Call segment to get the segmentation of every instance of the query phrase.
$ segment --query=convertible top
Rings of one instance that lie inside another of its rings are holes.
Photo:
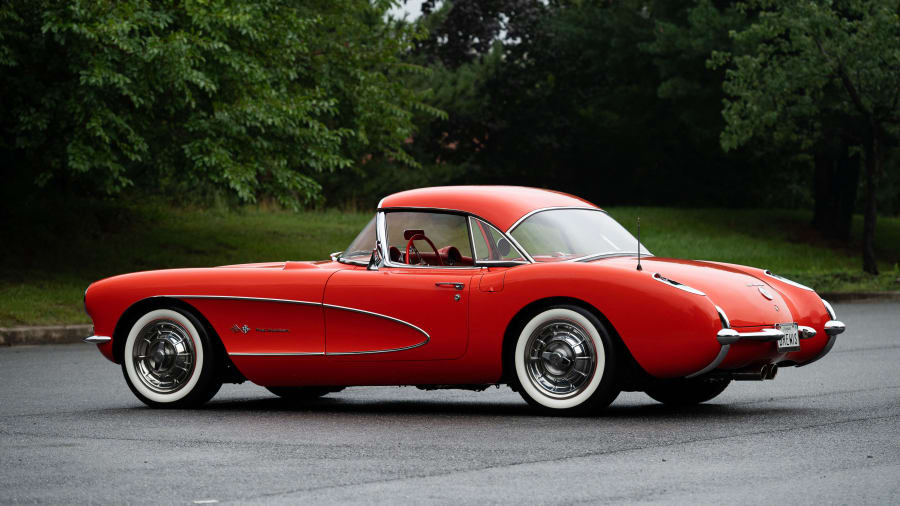
[[[597,209],[595,205],[581,198],[560,192],[535,188],[511,186],[446,186],[409,190],[391,195],[383,199],[379,205],[379,210],[394,208],[431,208],[463,211],[482,217],[504,231],[508,230],[518,219],[535,210],[552,207],[569,207]]]

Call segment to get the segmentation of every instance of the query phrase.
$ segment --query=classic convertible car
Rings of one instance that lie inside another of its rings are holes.
[[[643,391],[664,404],[693,404],[713,399],[733,380],[772,380],[779,367],[809,365],[827,354],[844,328],[830,305],[809,288],[765,270],[715,262],[656,258],[604,211],[580,198],[552,191],[518,187],[473,186],[428,188],[402,192],[382,199],[373,218],[345,250],[324,261],[293,261],[130,273],[94,282],[85,292],[85,308],[94,321],[95,335],[85,338],[110,360],[121,365],[127,384],[140,400],[153,407],[187,407],[207,402],[224,382],[252,381],[287,399],[311,399],[353,385],[412,385],[424,388],[465,388],[475,390],[506,383],[532,405],[551,413],[594,413],[611,403],[621,390]]]

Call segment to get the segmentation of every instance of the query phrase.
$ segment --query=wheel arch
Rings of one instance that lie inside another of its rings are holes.
[[[502,370],[501,381],[510,385],[514,385],[515,367],[511,360],[519,331],[527,322],[531,318],[547,307],[562,305],[569,305],[578,307],[587,311],[601,322],[616,345],[617,365],[622,372],[623,386],[628,387],[633,383],[632,378],[641,378],[648,375],[636,361],[616,329],[599,308],[579,298],[561,296],[536,299],[519,310],[510,321],[504,333],[502,348]]]
[[[115,363],[121,364],[123,359],[125,342],[132,326],[143,314],[155,309],[172,308],[180,309],[188,313],[200,322],[216,350],[216,355],[219,361],[217,369],[224,382],[240,382],[245,381],[230,359],[220,337],[206,317],[194,306],[177,298],[157,296],[153,296],[139,300],[126,309],[117,321],[113,335],[113,356]]]

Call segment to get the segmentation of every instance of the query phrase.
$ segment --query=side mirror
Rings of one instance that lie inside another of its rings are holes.
[[[381,244],[379,240],[373,250],[373,251],[367,266],[367,270],[374,271],[379,270],[384,263],[381,253]]]

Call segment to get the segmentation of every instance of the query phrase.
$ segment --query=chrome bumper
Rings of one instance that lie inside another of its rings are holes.
[[[749,332],[739,332],[730,328],[720,330],[717,334],[717,341],[722,345],[729,345],[741,341],[745,341],[768,342],[777,341],[785,337],[783,332],[774,328],[765,328],[759,331]],[[806,326],[798,326],[798,337],[801,339],[808,339],[815,336],[816,332],[813,328]],[[830,323],[836,323],[841,325],[841,329],[838,333],[843,332],[843,325],[839,322],[827,322]],[[826,333],[829,332],[828,324],[825,325]]]
[[[91,344],[104,344],[112,340],[111,337],[105,336],[99,336],[93,335],[87,337],[83,339],[83,342]]]
[[[785,336],[783,332],[774,328],[764,328],[759,331],[747,332],[739,332],[731,328],[724,328],[717,332],[716,338],[720,345],[720,351],[712,362],[702,369],[685,377],[690,378],[700,376],[716,369],[724,360],[732,344],[742,341],[761,342],[772,342],[780,340]],[[835,343],[836,336],[844,332],[845,326],[842,322],[835,320],[830,320],[824,324],[824,330],[829,339],[821,353],[809,361],[796,366],[807,365],[819,359],[828,353]],[[806,326],[798,326],[798,336],[801,340],[813,338],[817,333],[813,328]],[[728,320],[723,319],[723,323]]]
[[[830,352],[836,341],[836,336],[844,332],[845,330],[845,326],[843,322],[836,320],[831,320],[826,322],[824,328],[826,335],[828,335],[828,341],[819,354],[807,362],[796,365],[800,367],[808,365],[820,359]]]

